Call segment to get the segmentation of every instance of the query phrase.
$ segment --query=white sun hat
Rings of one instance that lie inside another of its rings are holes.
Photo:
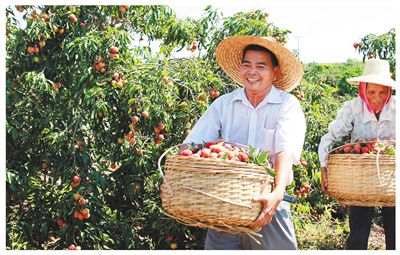
[[[390,67],[388,60],[374,59],[370,59],[366,61],[363,73],[361,76],[351,78],[347,79],[348,83],[357,85],[361,82],[373,83],[390,87],[395,88],[396,81],[391,78]]]

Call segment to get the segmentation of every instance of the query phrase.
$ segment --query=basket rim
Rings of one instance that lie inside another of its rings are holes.
[[[397,156],[395,155],[387,154],[364,154],[346,153],[341,153],[337,154],[329,154],[329,157],[339,157],[337,158],[343,157],[347,157],[345,158],[351,157],[358,158],[362,157],[363,158],[373,158],[375,159],[377,155],[379,156],[377,157],[388,158],[394,158]]]
[[[224,159],[218,158],[207,158],[188,156],[174,155],[172,156],[166,156],[166,159],[171,159],[188,160],[192,161],[194,160],[201,161],[218,162],[230,164],[246,165],[264,169],[264,167],[262,166],[257,165],[253,163],[238,161]]]
[[[337,149],[344,147],[348,145],[351,145],[363,143],[371,143],[382,142],[390,144],[396,144],[396,142],[395,140],[383,139],[385,140],[373,141],[369,141],[357,142],[353,142],[347,143],[337,147],[333,148],[329,151],[328,150],[328,155],[334,154],[331,152],[333,152]],[[353,153],[343,153],[346,154],[355,154]],[[373,153],[372,155],[374,155]]]
[[[205,172],[210,174],[215,173],[219,173],[247,175],[255,175],[268,178],[273,176],[267,171],[265,167],[250,163],[244,162],[227,160],[223,159],[205,158],[195,158],[188,156],[173,156],[171,157],[167,157],[165,163],[164,168],[170,170],[193,171]],[[186,164],[186,167],[183,168],[177,167]]]

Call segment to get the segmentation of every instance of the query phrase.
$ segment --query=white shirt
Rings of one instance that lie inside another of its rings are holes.
[[[271,162],[275,163],[275,156],[278,152],[287,151],[292,153],[292,164],[299,164],[299,160],[302,152],[306,129],[305,118],[299,102],[294,96],[272,86],[270,92],[259,105],[255,108],[251,105],[246,96],[243,88],[234,91],[224,95],[215,100],[197,122],[183,143],[202,143],[210,141],[215,141],[221,136],[224,141],[233,142],[258,148],[269,153]]]
[[[342,108],[338,111],[336,119],[329,124],[328,129],[328,133],[321,137],[321,139],[318,151],[321,167],[327,167],[327,160],[328,152],[332,149],[331,146],[335,141],[339,141],[344,137],[351,134],[351,143],[355,142],[358,140],[372,139],[376,137],[383,140],[395,139],[395,99],[393,95],[388,103],[380,113],[379,122],[373,113],[369,112],[365,104],[359,96],[357,98],[345,102]]]

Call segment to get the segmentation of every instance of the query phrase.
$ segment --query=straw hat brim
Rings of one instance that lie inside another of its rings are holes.
[[[392,79],[388,77],[380,75],[376,75],[370,74],[372,75],[364,75],[347,79],[346,81],[350,83],[350,84],[359,85],[360,82],[374,83],[377,84],[390,87],[395,88],[396,82]]]
[[[227,75],[233,79],[237,84],[244,85],[241,79],[240,70],[242,62],[243,50],[246,46],[253,44],[262,46],[274,53],[278,61],[279,70],[277,78],[272,84],[277,88],[288,92],[298,86],[303,76],[303,67],[299,60],[287,49],[280,44],[268,38],[263,37],[249,36],[244,35],[242,36],[231,36],[224,39],[216,48],[216,58],[217,62]]]

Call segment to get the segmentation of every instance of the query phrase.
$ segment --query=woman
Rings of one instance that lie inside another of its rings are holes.
[[[339,141],[344,137],[350,134],[352,143],[361,140],[377,138],[383,140],[395,140],[395,99],[392,95],[392,90],[396,82],[390,78],[390,71],[388,61],[377,59],[371,59],[366,62],[363,74],[362,76],[351,78],[346,81],[352,84],[359,85],[358,94],[357,98],[345,102],[343,106],[339,111],[335,120],[329,124],[328,131],[321,139],[318,153],[321,164],[322,184],[322,189],[324,193],[328,187],[327,178],[327,158],[329,149],[333,142]],[[374,208],[370,207],[350,206],[350,215],[349,219],[350,227],[350,234],[347,240],[346,249],[355,249],[359,250],[368,248],[368,241]],[[382,207],[383,224],[385,232],[385,237],[386,249],[395,250],[395,207]]]

